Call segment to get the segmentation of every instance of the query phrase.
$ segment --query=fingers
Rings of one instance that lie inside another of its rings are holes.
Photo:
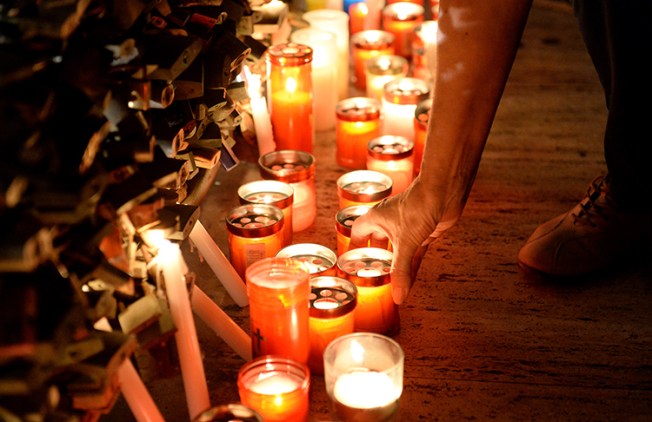
[[[373,208],[366,214],[362,215],[356,219],[352,227],[351,234],[351,238],[350,242],[352,247],[362,247],[366,246],[370,240],[376,244],[381,244],[383,238],[387,240],[387,235],[382,230],[375,215]]]
[[[412,272],[413,272],[412,267],[413,258],[417,253],[417,246],[410,244],[398,244],[394,251],[394,257],[393,266],[391,274],[392,294],[394,302],[399,305],[402,304],[407,297],[413,281]],[[421,260],[419,258],[419,265]]]

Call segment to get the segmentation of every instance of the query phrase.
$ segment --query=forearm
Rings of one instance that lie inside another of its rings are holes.
[[[440,4],[439,33],[433,102],[427,140],[419,179],[436,197],[441,207],[439,219],[440,224],[452,223],[460,216],[473,183],[484,147],[517,50],[532,0],[442,0]]]

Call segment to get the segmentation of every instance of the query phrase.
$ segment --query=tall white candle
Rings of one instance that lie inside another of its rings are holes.
[[[241,357],[246,361],[250,361],[252,357],[251,346],[251,340],[248,334],[241,328],[216,304],[198,286],[194,286],[191,300],[192,308],[196,315],[201,319]]]
[[[272,127],[266,99],[261,96],[261,81],[260,75],[251,73],[245,65],[244,69],[245,77],[248,85],[247,90],[250,100],[250,104],[252,111],[252,115],[256,137],[259,155],[263,155],[276,149],[276,145],[274,141]]]
[[[210,401],[202,359],[188,293],[182,270],[182,257],[179,245],[167,242],[160,245],[156,261],[163,275],[171,316],[176,328],[175,339],[177,346],[183,382],[190,419],[194,419],[199,414],[210,407]]]
[[[194,226],[190,234],[190,238],[220,281],[225,288],[227,292],[238,305],[243,307],[248,305],[248,299],[246,291],[246,286],[242,279],[222,252],[200,221],[197,221]]]
[[[428,83],[420,79],[407,77],[403,78],[399,78],[387,83],[384,87],[384,93],[382,101],[383,114],[384,118],[383,123],[383,134],[390,135],[402,136],[410,140],[414,141],[414,120],[416,108],[418,103],[428,98],[430,94],[430,87]]]

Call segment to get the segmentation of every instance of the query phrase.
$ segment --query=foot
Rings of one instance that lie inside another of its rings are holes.
[[[518,255],[519,263],[544,273],[557,276],[567,276],[589,274],[606,268],[635,251],[642,242],[649,239],[652,226],[652,213],[642,213],[624,212],[611,200],[607,182],[604,177],[598,177],[591,185],[582,201],[571,210],[539,226],[525,243]]]

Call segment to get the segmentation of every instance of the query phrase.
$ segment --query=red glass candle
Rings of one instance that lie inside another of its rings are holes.
[[[279,208],[283,211],[284,218],[283,231],[283,246],[289,246],[292,242],[292,220],[292,210],[294,194],[293,188],[288,184],[283,182],[271,180],[260,180],[247,183],[238,188],[238,195],[241,204],[264,204],[273,205]]]
[[[418,104],[415,112],[414,127],[415,136],[414,137],[414,148],[413,152],[414,160],[414,173],[415,177],[419,174],[423,157],[423,154],[426,142],[428,126],[430,116],[431,104],[431,100],[424,100]]]
[[[294,259],[274,257],[261,260],[251,265],[246,272],[247,289],[250,305],[250,321],[252,344],[252,353],[254,357],[271,354],[285,357],[306,364],[309,353],[309,306],[308,299],[310,291],[309,282],[309,273],[303,262]]]
[[[409,69],[408,61],[403,57],[395,55],[382,55],[367,60],[365,67],[365,78],[367,97],[373,98],[379,100],[383,99],[384,93],[384,86],[389,82],[395,79],[406,77]]]
[[[381,130],[380,115],[380,102],[374,99],[362,97],[354,97],[338,102],[336,109],[336,158],[339,165],[344,167],[362,169],[366,168],[366,151],[368,142],[380,135]]]
[[[310,347],[309,368],[314,373],[323,374],[323,352],[327,345],[336,338],[354,332],[354,311],[357,301],[357,290],[354,284],[343,278],[331,276],[320,276],[311,278],[310,311]]]
[[[333,251],[326,247],[318,244],[306,243],[301,243],[288,246],[279,251],[276,256],[286,258],[293,258],[303,262],[306,266],[311,276],[311,277],[331,275],[336,275],[336,264],[337,256]]]
[[[364,30],[365,25],[365,21],[367,18],[368,13],[368,9],[367,5],[364,1],[360,1],[351,5],[348,12],[349,13],[350,35],[352,35]]]
[[[390,272],[393,254],[385,249],[375,248],[359,248],[348,251],[338,258],[338,268],[342,277],[354,283],[358,289],[357,303],[355,311],[355,331],[366,331],[389,335],[396,332],[400,325],[397,305],[393,302],[390,280]]]
[[[266,54],[267,70],[267,85],[268,99],[274,138],[277,150],[299,150],[311,152],[314,134],[313,117],[313,94],[311,70],[311,64],[313,57],[313,50],[305,45],[293,43],[286,43],[269,47]]]
[[[283,237],[283,213],[278,207],[262,204],[250,204],[237,207],[231,210],[226,218],[226,223],[228,234],[230,261],[239,275],[243,277],[248,266],[261,259],[275,256],[282,247]]]
[[[367,165],[367,169],[384,173],[392,179],[392,196],[404,191],[412,183],[414,167],[412,154],[413,150],[414,142],[404,137],[400,136],[384,135],[370,141],[368,145]]]
[[[394,45],[396,54],[410,59],[412,51],[411,47],[414,30],[424,19],[424,7],[417,4],[406,2],[397,2],[386,6],[383,10],[383,29],[394,34],[396,36]]]
[[[238,390],[241,402],[255,410],[261,415],[265,422],[299,422],[308,420],[310,377],[309,370],[305,364],[276,356],[264,356],[249,362],[242,366],[238,374]]]
[[[392,191],[392,182],[391,178],[384,174],[379,172],[367,170],[356,170],[345,174],[338,178],[337,183],[339,202],[340,209],[356,205],[373,205],[390,196]]]
[[[365,66],[368,59],[383,55],[395,55],[393,45],[395,38],[393,34],[386,31],[376,30],[365,30],[356,33],[351,37],[354,74],[354,83],[357,88],[362,90],[366,90],[366,85]],[[365,3],[356,3],[360,5]]]

